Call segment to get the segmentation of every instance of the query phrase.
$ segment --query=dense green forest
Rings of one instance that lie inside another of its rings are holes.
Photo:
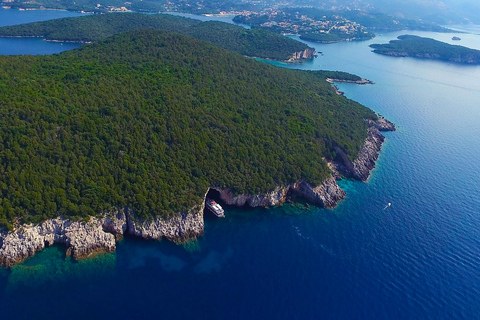
[[[114,207],[130,206],[139,216],[168,215],[187,209],[200,202],[209,186],[231,187],[234,193],[268,191],[277,185],[305,179],[316,185],[330,174],[322,156],[334,157],[331,146],[338,143],[351,158],[355,158],[366,136],[367,129],[364,118],[377,118],[371,110],[334,93],[321,72],[307,72],[276,67],[247,58],[195,39],[173,33],[145,30],[120,34],[75,50],[49,56],[0,56],[0,223],[9,227],[14,220],[37,222],[60,214],[72,218],[86,217]]]
[[[175,32],[191,36],[198,39],[210,42],[228,50],[234,51],[244,55],[279,60],[288,60],[294,52],[303,51],[309,47],[298,41],[274,33],[266,30],[256,29],[249,29],[222,22],[202,22],[198,20],[164,14],[151,15],[134,13],[109,13],[111,14],[93,15],[79,17],[58,19],[0,28],[0,36],[11,36],[42,37],[49,40],[89,42],[100,40],[118,33],[149,28]]]
[[[398,37],[398,40],[393,40],[386,44],[373,44],[369,46],[374,48],[373,52],[385,55],[401,57],[412,57],[426,59],[433,59],[465,64],[480,64],[480,51],[478,50],[456,45],[452,45],[429,38],[427,38],[411,35],[403,35]]]

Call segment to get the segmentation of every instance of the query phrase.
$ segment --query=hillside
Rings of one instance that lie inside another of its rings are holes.
[[[250,30],[227,23],[217,22],[202,22],[198,20],[163,14],[152,15],[132,13],[110,13],[112,14],[92,15],[80,17],[58,19],[0,28],[0,37],[20,36],[25,37],[40,37],[50,40],[82,42],[91,42],[106,38],[118,33],[144,29],[155,29],[174,32],[191,36],[197,39],[210,42],[228,50],[237,52],[244,55],[279,60],[288,60],[296,52],[303,51],[309,47],[298,41],[264,30]]]
[[[385,55],[399,57],[409,57],[438,60],[464,64],[480,64],[480,51],[457,45],[452,45],[432,39],[410,35],[403,35],[398,37],[398,40],[393,40],[386,44],[373,44],[369,46],[374,49],[373,52]]]
[[[371,110],[336,94],[324,80],[325,74],[279,68],[234,54],[210,44],[176,34],[149,30],[124,33],[74,50],[51,56],[0,56],[0,160],[0,223],[8,226],[14,221],[39,221],[60,215],[71,218],[85,217],[116,207],[130,207],[141,217],[160,215],[169,216],[201,202],[209,186],[229,187],[234,193],[268,191],[276,186],[304,179],[316,185],[331,174],[321,156],[334,157],[334,146],[343,149],[352,160],[356,157],[367,135],[366,117],[375,120],[376,116]]]

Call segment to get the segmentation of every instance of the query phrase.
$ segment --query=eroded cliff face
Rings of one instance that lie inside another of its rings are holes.
[[[128,233],[145,239],[153,239],[157,240],[164,237],[169,240],[176,242],[185,242],[195,239],[204,234],[204,224],[203,213],[204,201],[201,206],[196,207],[190,212],[181,212],[181,213],[169,218],[156,217],[152,219],[137,219],[130,213],[127,214],[128,228]]]
[[[287,60],[285,61],[290,62],[296,62],[301,61],[306,59],[310,59],[316,57],[316,52],[315,50],[311,48],[310,48],[305,49],[305,50],[293,53],[291,57]]]
[[[385,138],[380,131],[395,131],[396,129],[394,124],[382,117],[378,117],[377,121],[370,120],[366,120],[369,126],[368,135],[361,150],[360,151],[357,158],[352,162],[342,149],[337,146],[334,148],[337,155],[337,161],[330,161],[329,166],[337,176],[343,176],[364,181],[368,179],[372,170],[374,169],[375,163],[378,158],[380,150]]]
[[[292,190],[310,202],[319,206],[327,208],[333,208],[342,200],[346,197],[346,192],[339,187],[334,176],[332,176],[324,181],[323,183],[318,186],[312,186],[305,181],[301,181],[292,186]]]
[[[279,186],[272,191],[273,192],[254,194],[244,194],[233,196],[232,192],[228,189],[223,190],[223,189],[216,187],[212,188],[218,191],[222,200],[228,205],[241,206],[247,205],[250,207],[269,207],[281,205],[286,201],[288,193],[293,191],[313,204],[327,208],[332,208],[336,206],[338,202],[344,199],[346,195],[345,191],[340,188],[337,183],[335,178],[332,176],[324,181],[323,183],[317,186],[313,186],[303,180],[284,186]]]
[[[0,233],[0,265],[10,267],[27,259],[47,247],[54,244],[64,244],[67,248],[67,256],[72,256],[76,260],[88,258],[96,254],[114,252],[116,248],[116,243],[127,233],[147,239],[159,239],[163,237],[176,242],[188,241],[202,235],[204,230],[203,215],[203,206],[197,205],[192,212],[179,214],[167,219],[157,218],[146,220],[133,219],[131,211],[127,209],[107,213],[99,217],[91,217],[88,222],[84,221],[73,221],[61,218],[50,219],[39,225],[23,225],[10,232],[4,231]]]
[[[39,225],[28,224],[20,226],[13,231],[1,233],[2,243],[0,250],[0,265],[9,267],[26,259],[45,248],[56,243],[65,244],[67,248],[67,255],[71,255],[76,259],[80,259],[87,258],[98,253],[102,253],[113,252],[116,247],[116,239],[119,239],[126,229],[126,219],[123,211],[106,213],[102,218],[91,217],[88,222],[80,221],[75,221],[59,218],[48,220]]]
[[[195,206],[188,211],[182,212],[167,218],[158,217],[149,219],[139,219],[127,208],[106,213],[97,217],[92,217],[87,221],[73,221],[61,218],[51,219],[37,225],[30,224],[19,226],[13,231],[0,231],[0,265],[9,267],[25,260],[46,247],[57,243],[64,244],[67,248],[67,255],[72,255],[74,259],[84,259],[96,254],[112,252],[116,250],[116,244],[126,233],[147,239],[159,239],[164,237],[174,242],[184,242],[195,239],[204,234],[204,223],[203,214],[207,189],[203,202]],[[325,208],[333,208],[346,197],[346,193],[338,185],[336,179],[345,176],[365,181],[374,167],[382,144],[385,139],[380,130],[395,131],[395,125],[380,116],[377,121],[367,120],[369,125],[368,136],[356,160],[352,163],[348,157],[341,149],[337,147],[337,153],[342,161],[328,163],[334,174],[318,186],[313,186],[303,180],[284,186],[277,186],[273,191],[265,193],[233,195],[232,190],[215,187],[211,188],[219,192],[222,200],[228,205],[258,207],[265,207],[278,206],[285,202],[289,192],[294,192],[312,203]]]
[[[277,206],[282,204],[285,202],[287,194],[290,188],[290,185],[286,186],[279,186],[275,188],[272,192],[265,193],[251,194],[243,194],[234,196],[230,189],[222,189],[218,187],[211,187],[220,193],[220,197],[227,205],[242,206],[247,205],[251,207],[260,207]]]

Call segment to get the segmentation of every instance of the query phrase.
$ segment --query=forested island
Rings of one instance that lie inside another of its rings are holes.
[[[0,28],[0,37],[40,37],[52,41],[90,42],[97,41],[118,33],[149,28],[180,33],[201,40],[210,42],[228,50],[237,52],[243,55],[283,61],[295,61],[314,57],[315,50],[298,41],[274,33],[267,30],[257,29],[247,29],[227,23],[211,21],[207,22],[165,14],[152,15],[135,13],[109,13],[111,14],[92,15],[80,17],[58,19]]]
[[[8,266],[25,259],[49,244],[65,243],[75,258],[115,249],[115,241],[126,232],[146,238],[166,237],[176,241],[187,240],[203,234],[203,201],[208,190],[217,190],[226,204],[264,206],[282,204],[287,193],[293,191],[321,206],[332,207],[346,195],[331,177],[333,168],[353,178],[366,179],[384,139],[377,129],[394,129],[368,108],[336,94],[324,79],[333,73],[309,72],[279,68],[232,53],[211,44],[173,33],[149,30],[123,33],[74,50],[50,56],[0,56],[0,136],[2,140],[0,147],[0,223],[11,231],[0,232],[0,263]]]
[[[403,35],[398,37],[398,40],[393,40],[386,44],[373,44],[369,46],[374,49],[373,52],[380,54],[397,57],[411,57],[425,59],[439,60],[463,64],[473,64],[475,65],[480,63],[480,51],[478,50],[456,45],[452,45],[429,38],[427,38],[411,35]]]

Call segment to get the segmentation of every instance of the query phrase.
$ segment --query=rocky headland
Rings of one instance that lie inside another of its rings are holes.
[[[0,230],[0,266],[10,267],[27,259],[45,248],[54,244],[64,244],[67,248],[67,256],[71,256],[75,259],[85,259],[101,253],[115,252],[117,243],[123,236],[128,234],[146,239],[159,239],[164,238],[176,242],[186,242],[195,239],[204,234],[204,208],[207,189],[203,202],[196,205],[188,211],[181,212],[168,218],[158,217],[147,219],[137,219],[129,208],[125,208],[101,214],[86,221],[72,221],[61,217],[47,220],[40,224],[17,225],[12,231]],[[220,197],[225,204],[237,206],[262,207],[278,206],[285,202],[289,193],[293,192],[315,205],[327,208],[333,208],[346,197],[346,193],[338,185],[336,180],[345,177],[366,181],[375,165],[381,146],[385,139],[380,131],[395,131],[395,125],[380,116],[377,121],[367,120],[369,126],[367,138],[356,160],[352,162],[340,148],[336,146],[337,159],[328,163],[333,175],[318,186],[313,186],[303,180],[284,186],[279,186],[269,193],[234,195],[231,190],[213,186],[211,188],[219,193]]]
[[[337,155],[336,159],[332,161],[328,161],[329,167],[337,178],[341,178],[345,177],[365,181],[369,178],[371,172],[375,166],[375,162],[378,158],[378,156],[385,138],[380,131],[395,131],[396,129],[395,125],[381,116],[379,116],[377,121],[369,120],[365,120],[369,126],[368,135],[356,159],[352,162],[343,150],[339,146],[335,146],[334,148]]]
[[[356,84],[361,85],[374,84],[373,82],[367,79],[362,78],[357,80],[339,79],[329,78],[324,79],[329,83],[330,83],[332,87],[335,91],[337,95],[343,95],[345,94],[341,91],[339,89],[335,84],[336,83],[345,83]]]

